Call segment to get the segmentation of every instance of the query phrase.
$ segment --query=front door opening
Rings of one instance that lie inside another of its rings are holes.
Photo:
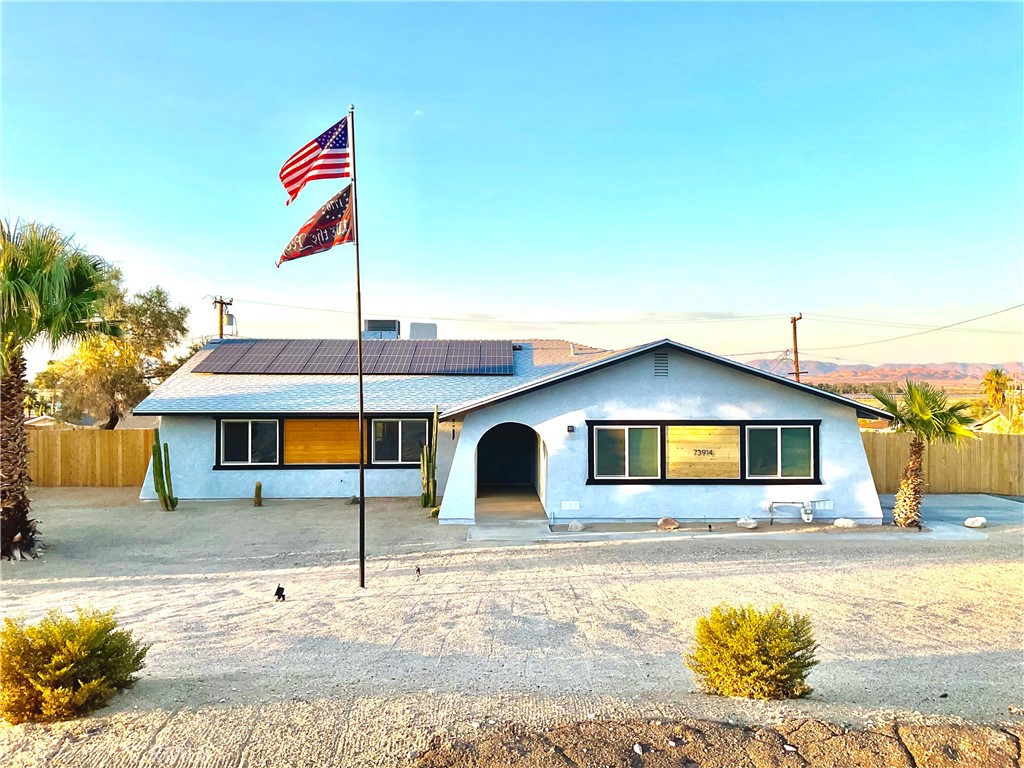
[[[531,427],[516,423],[504,423],[494,427],[484,434],[477,446],[477,517],[498,516],[545,517],[542,492],[546,470],[546,452],[539,436]]]

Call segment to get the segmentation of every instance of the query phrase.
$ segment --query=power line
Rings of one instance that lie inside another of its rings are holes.
[[[806,313],[807,318],[813,318],[820,322],[887,327],[930,329],[930,325],[914,323],[900,323],[880,321],[874,321],[867,319],[827,315],[812,313]],[[970,333],[1017,335],[1024,335],[1024,331],[1020,331],[996,329],[959,329],[959,332]]]
[[[741,322],[781,318],[787,316],[782,314],[740,315],[730,317],[635,320],[517,320],[471,316],[430,316],[423,319],[466,323],[470,322],[528,326],[563,325],[638,325],[693,324],[728,322]],[[845,349],[875,345],[945,330],[1021,308],[1024,304],[1019,304],[998,311],[937,327],[927,327],[917,324],[907,324],[875,322],[868,319],[808,313],[811,317],[836,321],[846,320],[867,325],[886,325],[894,327],[919,327],[923,330],[894,337],[846,345],[810,348],[804,351],[812,352]],[[313,307],[238,298],[237,302],[299,310],[351,315],[352,311],[329,308]],[[786,354],[790,349],[775,349],[723,354],[724,357],[743,357],[772,354]],[[975,329],[962,329],[971,332],[1014,334],[1019,336],[1019,332]],[[377,314],[396,314],[383,311]],[[846,358],[832,357],[837,360]]]
[[[719,354],[723,357],[740,357],[756,355],[775,354],[784,354],[791,351],[788,349],[776,349],[759,351],[738,353],[729,353]]]
[[[632,320],[519,320],[471,316],[423,316],[423,319],[457,322],[494,323],[531,326],[550,325],[651,325],[674,324],[693,324],[723,322],[740,322],[783,318],[785,314],[767,314],[763,315],[739,315],[728,317],[703,318]],[[350,315],[355,314],[354,311],[277,303],[239,298],[234,301],[282,308]],[[386,315],[409,314],[381,311],[374,314]]]
[[[1023,307],[1024,304],[1019,304],[995,312],[946,325],[937,327],[931,327],[921,331],[896,337],[854,344],[819,348],[805,348],[805,351],[818,351],[842,349],[872,345],[925,334],[943,330],[1008,312]],[[723,354],[724,357],[741,357],[783,353],[789,350],[777,349]],[[849,359],[835,357],[834,359]]]
[[[1001,314],[1024,307],[1024,304],[1019,304],[1001,310],[961,321],[900,336],[852,344],[808,349],[804,351],[814,351],[846,349],[884,343],[918,336],[943,330]]]
[[[467,323],[471,322],[528,326],[551,325],[632,325],[695,324],[729,322],[743,322],[784,318],[785,314],[763,314],[759,315],[739,315],[728,317],[698,317],[667,319],[599,320],[582,319],[578,320],[525,320],[467,315],[459,316],[429,316],[422,319]],[[1015,309],[1024,305],[1017,305],[991,314],[940,327],[935,327],[913,323],[894,323],[869,319],[807,312],[807,317],[812,317],[822,322],[832,322],[887,327],[921,328],[923,333],[944,330]],[[235,301],[260,305],[305,311],[352,315],[353,311],[347,310],[278,303],[240,298]],[[987,329],[961,329],[960,332],[1016,335],[1024,335],[1022,331]],[[775,354],[785,350],[777,349],[746,353],[736,353],[736,357],[755,354]],[[809,351],[846,348],[847,347],[824,347]],[[397,314],[383,309],[375,314]],[[882,343],[885,339],[873,342],[865,342],[860,345]],[[905,338],[920,334],[908,334],[891,339]]]

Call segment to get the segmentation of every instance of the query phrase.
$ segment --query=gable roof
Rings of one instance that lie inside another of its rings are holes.
[[[472,375],[364,375],[364,409],[372,413],[426,413],[438,405],[442,421],[500,402],[661,349],[674,350],[852,408],[860,418],[892,420],[885,411],[667,339],[617,351],[599,349],[562,340],[529,339],[509,342],[521,348],[513,351],[515,372],[512,376]],[[354,413],[357,409],[357,377],[353,375],[281,374],[226,374],[198,373],[194,370],[217,345],[207,344],[132,411],[137,416],[204,414],[325,414]]]
[[[892,416],[883,410],[862,404],[848,398],[745,365],[668,339],[658,341],[627,349],[584,364],[518,385],[503,392],[493,394],[445,411],[439,416],[443,421],[500,402],[620,363],[644,354],[665,349],[671,349],[760,378],[855,409],[859,418],[892,420]]]
[[[353,413],[358,409],[357,377],[350,374],[229,374],[200,373],[193,370],[219,345],[211,343],[205,346],[134,409],[134,415],[205,414],[320,414]],[[615,352],[559,340],[528,339],[506,342],[521,347],[513,351],[515,373],[511,376],[414,374],[394,375],[364,375],[364,405],[366,412],[389,413],[428,413],[437,405],[442,410],[490,396],[540,378],[609,356]]]

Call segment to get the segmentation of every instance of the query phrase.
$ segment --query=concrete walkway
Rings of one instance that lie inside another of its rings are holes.
[[[756,533],[736,528],[730,523],[715,524],[713,531],[689,528],[672,531],[657,531],[652,523],[649,530],[635,530],[635,524],[624,524],[622,530],[605,530],[610,526],[602,525],[602,530],[586,530],[582,532],[553,531],[546,521],[532,516],[528,519],[516,519],[514,515],[507,513],[501,518],[480,519],[477,525],[468,527],[467,541],[522,544],[552,542],[635,541],[648,539],[671,540],[718,539],[730,537],[770,536],[780,540],[823,540],[842,535],[844,539],[865,540],[877,539],[881,531],[874,527],[864,526],[861,530],[839,531],[817,524],[821,530],[808,530],[809,526],[789,523],[776,525],[769,530],[763,523]],[[930,541],[961,541],[984,540],[988,536],[984,530],[970,529],[962,525],[967,517],[981,516],[986,518],[990,527],[1024,524],[1024,503],[1004,498],[982,494],[926,495],[922,507],[922,520],[927,530],[909,535],[908,539]],[[893,495],[882,495],[883,522],[892,525]]]
[[[983,494],[927,494],[923,497],[922,510],[922,523],[932,528],[939,523],[947,523],[962,527],[963,522],[967,517],[981,516],[986,518],[990,527],[1000,525],[1019,525],[1024,523],[1024,503],[1009,498]],[[891,523],[895,496],[891,494],[880,495],[884,521]]]
[[[546,521],[547,517],[535,489],[530,486],[483,486],[479,490],[475,508],[475,517],[478,522],[499,522],[523,520]]]

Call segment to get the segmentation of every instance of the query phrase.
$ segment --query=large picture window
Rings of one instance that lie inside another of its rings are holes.
[[[278,461],[279,442],[277,420],[222,420],[221,425],[221,453],[220,462],[224,465],[276,465]]]
[[[588,484],[608,485],[651,484],[704,484],[795,485],[820,484],[819,437],[820,420],[749,421],[739,420],[704,421],[675,420],[655,421],[609,421],[587,421],[589,436],[589,463]]]
[[[813,435],[811,426],[749,426],[747,430],[747,477],[752,479],[757,478],[781,478],[808,479],[813,477]]]
[[[595,465],[594,478],[653,479],[660,477],[660,428],[656,426],[599,426],[594,428],[595,444],[594,459]]]
[[[374,419],[373,426],[372,462],[376,464],[387,463],[394,464],[403,463],[413,464],[419,462],[423,446],[427,444],[427,419]]]

